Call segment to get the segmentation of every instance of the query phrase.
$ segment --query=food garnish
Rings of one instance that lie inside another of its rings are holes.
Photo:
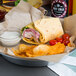
[[[66,47],[70,42],[70,38],[69,34],[66,34],[62,35],[62,38],[58,38],[60,37],[56,38],[56,40],[50,40],[49,43],[51,46],[54,45],[59,42],[61,43],[65,43],[64,44]]]
[[[67,33],[62,36],[62,37],[64,40],[67,39],[69,40],[70,37],[69,34],[67,34]]]
[[[67,46],[70,42],[70,40],[66,39],[62,42],[65,43],[63,44]]]
[[[22,34],[25,29],[29,29],[29,27],[23,27],[21,31]]]
[[[50,40],[49,43],[51,46],[57,44],[57,41],[55,40]]]
[[[61,38],[56,38],[57,42],[59,42],[63,43],[63,39]]]

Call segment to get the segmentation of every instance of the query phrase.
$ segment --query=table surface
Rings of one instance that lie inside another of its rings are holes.
[[[48,68],[46,67],[29,67],[21,66],[11,63],[3,58],[4,57],[0,56],[0,76],[58,76],[58,75]]]

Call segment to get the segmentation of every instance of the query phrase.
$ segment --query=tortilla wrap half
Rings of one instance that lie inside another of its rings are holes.
[[[23,40],[28,43],[35,44],[40,44],[47,43],[49,41],[61,36],[65,33],[64,32],[60,21],[59,18],[45,18],[38,20],[33,23],[30,24],[22,28],[21,33],[22,31]]]

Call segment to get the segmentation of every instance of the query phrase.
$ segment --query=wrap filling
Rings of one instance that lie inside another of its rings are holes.
[[[31,39],[31,40],[39,43],[39,41],[40,33],[37,31],[31,28],[28,28],[24,30],[23,33],[23,38]]]

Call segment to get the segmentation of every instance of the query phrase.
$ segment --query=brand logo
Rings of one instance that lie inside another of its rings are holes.
[[[52,15],[56,17],[64,17],[66,15],[67,11],[67,5],[65,1],[61,0],[56,0],[52,2],[52,6],[51,9],[52,7],[51,11]]]

